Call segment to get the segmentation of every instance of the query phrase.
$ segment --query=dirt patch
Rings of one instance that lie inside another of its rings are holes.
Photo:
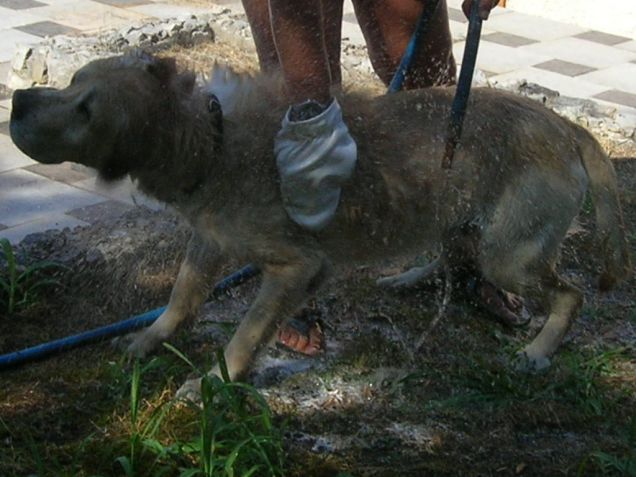
[[[406,263],[386,263],[379,266],[338,270],[333,281],[301,312],[321,318],[326,325],[327,351],[321,358],[307,360],[273,347],[261,358],[250,378],[267,398],[279,424],[286,429],[287,476],[329,476],[345,471],[353,475],[596,475],[620,471],[604,463],[603,455],[622,463],[634,458],[629,429],[636,428],[636,282],[633,278],[611,293],[599,295],[594,286],[598,266],[588,203],[579,217],[579,226],[565,244],[560,267],[569,278],[586,291],[586,304],[548,373],[532,377],[514,372],[510,365],[510,356],[535,333],[543,318],[537,310],[528,329],[509,331],[457,296],[419,354],[412,353],[414,344],[439,310],[439,284],[433,283],[404,293],[377,289],[375,278],[401,269]],[[34,307],[12,316],[0,316],[0,354],[113,322],[167,303],[189,233],[184,223],[171,212],[137,208],[88,228],[38,234],[28,237],[17,249],[28,258],[58,261],[71,269],[59,277],[64,285],[44,295]],[[103,342],[0,374],[0,475],[122,475],[113,459],[126,452],[129,368],[120,350]],[[224,343],[253,299],[259,280],[254,280],[209,303],[195,321],[170,341],[204,368],[215,350]],[[142,394],[149,405],[167,398],[187,376],[188,370],[168,351],[159,351],[162,365],[145,374]],[[219,43],[172,51],[186,66],[206,73],[216,58],[223,58],[245,70],[256,70],[255,56]],[[623,149],[615,160],[632,252],[636,257],[636,152]],[[221,276],[244,264],[226,263]],[[189,432],[175,420],[172,432]]]

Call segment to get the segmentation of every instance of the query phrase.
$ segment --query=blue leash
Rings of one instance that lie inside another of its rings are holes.
[[[86,344],[121,335],[151,325],[167,307],[161,307],[116,323],[4,355],[0,355],[0,370],[6,369]],[[451,111],[446,148],[442,167],[451,168],[454,152],[460,137],[473,75],[481,30],[481,20],[478,14],[478,0],[472,0],[468,34],[458,83]],[[388,93],[393,93],[401,90],[406,76],[431,18],[440,2],[435,0],[427,2],[397,70],[388,88]],[[220,281],[213,289],[213,295],[217,296],[261,273],[254,265],[250,264]]]
[[[468,30],[459,77],[454,98],[451,108],[444,154],[442,161],[442,169],[451,169],[454,154],[460,139],[474,72],[480,39],[482,23],[479,13],[479,0],[473,0],[471,5]],[[409,69],[421,43],[421,39],[440,2],[436,0],[426,3],[415,30],[408,44],[404,55],[386,93],[394,93],[401,90]]]
[[[409,69],[421,43],[421,39],[427,28],[431,18],[435,12],[439,4],[439,0],[433,0],[426,3],[413,33],[406,48],[405,52],[397,69],[388,87],[387,93],[394,93],[401,90]]]
[[[475,67],[479,44],[482,24],[482,20],[479,16],[479,0],[473,0],[471,6],[468,31],[465,46],[460,73],[455,95],[453,100],[447,132],[447,139],[444,156],[442,162],[442,168],[447,169],[451,168],[455,151],[460,139]]]

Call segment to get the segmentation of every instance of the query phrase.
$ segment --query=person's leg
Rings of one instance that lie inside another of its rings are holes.
[[[281,193],[286,211],[292,220],[305,229],[317,232],[328,225],[335,215],[340,197],[342,185],[349,179],[355,167],[357,156],[356,145],[345,124],[339,104],[331,95],[332,80],[323,24],[333,20],[325,16],[335,9],[323,9],[323,6],[334,5],[324,0],[269,0],[273,35],[289,100],[292,105],[283,119],[281,129],[277,135],[274,146],[278,169],[281,180]],[[335,27],[327,29],[333,36]]]
[[[331,77],[322,28],[322,19],[321,2],[317,0],[269,0],[270,14],[274,41],[280,64],[285,81],[290,102],[295,104],[310,100],[323,104],[327,104],[331,97],[330,93]]]
[[[280,65],[277,52],[275,47],[269,10],[269,0],[241,0],[252,32],[261,70],[267,73],[275,71],[280,69]]]
[[[243,5],[251,28],[262,72],[271,72],[281,69],[275,44],[269,5],[269,0],[242,0]],[[343,0],[321,0],[322,8],[322,31],[328,62],[331,86],[339,86],[341,82],[340,61],[341,28],[342,22]]]
[[[353,0],[356,15],[367,44],[370,59],[375,71],[383,82],[388,85],[396,71],[421,14],[424,2],[434,0]],[[404,89],[422,88],[437,85],[449,85],[455,83],[456,67],[452,52],[452,38],[450,32],[446,1],[439,0],[435,13],[431,19],[405,80]]]
[[[339,87],[341,82],[340,61],[340,47],[343,0],[305,0],[293,2],[277,0],[242,0],[251,26],[262,70],[266,72],[280,70],[285,80],[290,101],[294,104],[284,119],[284,125],[276,140],[277,161],[282,180],[281,187],[287,210],[293,220],[303,226],[321,227],[323,220],[316,220],[315,216],[328,217],[320,207],[316,210],[303,206],[308,197],[311,203],[319,202],[334,211],[339,195],[339,189],[322,190],[303,184],[309,171],[294,175],[288,171],[298,169],[295,165],[298,154],[302,152],[305,163],[311,163],[313,168],[326,168],[338,172],[346,179],[355,159],[355,147],[344,127],[334,114],[330,91],[331,87]],[[281,326],[278,335],[279,342],[296,351],[310,355],[318,353],[323,348],[323,333],[318,323],[292,320]],[[353,158],[351,152],[344,156],[333,147],[323,147],[324,139],[318,135],[312,140],[319,145],[320,154],[304,147],[299,150],[295,136],[295,121],[302,120],[303,138],[300,146],[306,144],[306,134],[312,130],[310,123],[318,121],[318,131],[324,131],[325,125],[335,130],[343,138],[332,146],[345,145],[350,150],[353,145]],[[323,118],[324,114],[337,120]],[[322,105],[312,104],[307,101],[314,101]],[[330,107],[327,111],[323,111],[325,105]]]

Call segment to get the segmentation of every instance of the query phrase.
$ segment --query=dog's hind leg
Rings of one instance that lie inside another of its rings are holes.
[[[528,371],[540,370],[550,366],[550,357],[554,354],[582,305],[583,295],[578,289],[561,278],[554,269],[553,260],[543,260],[540,243],[532,242],[520,247],[508,256],[502,252],[497,259],[491,257],[490,264],[484,266],[484,275],[497,286],[506,288],[527,298],[535,299],[549,314],[547,322],[532,342],[519,352],[516,367],[521,370]],[[536,252],[533,258],[528,256]]]
[[[313,279],[323,268],[323,258],[319,256],[308,257],[304,256],[298,260],[281,264],[268,264],[262,267],[263,277],[261,287],[254,302],[225,349],[224,355],[230,379],[235,380],[244,375],[255,356],[271,340],[280,324],[299,307],[309,295],[308,289],[311,287]],[[178,397],[196,399],[200,391],[201,379],[193,379],[185,383],[178,392]],[[222,376],[218,365],[211,370],[211,374]]]
[[[150,327],[132,335],[132,341],[128,348],[128,352],[136,356],[144,356],[170,336],[184,319],[195,314],[208,296],[214,273],[218,265],[219,259],[219,252],[217,246],[199,238],[195,231],[189,242],[185,258],[182,263],[166,309]]]
[[[528,371],[539,370],[547,367],[551,364],[549,357],[554,354],[573,321],[577,316],[583,301],[583,295],[581,291],[561,278],[553,269],[540,278],[537,285],[531,290],[531,294],[544,303],[549,311],[548,320],[534,340],[518,353],[517,369]]]
[[[405,288],[412,287],[426,280],[439,270],[443,264],[443,259],[440,257],[422,267],[414,267],[400,274],[387,277],[379,278],[375,283],[379,286],[389,288]]]
[[[551,357],[555,352],[577,314],[582,303],[583,295],[579,290],[560,277],[554,268],[559,247],[565,236],[573,217],[577,214],[585,189],[584,181],[577,182],[575,173],[564,179],[550,171],[548,175],[543,173],[525,177],[521,188],[512,184],[494,212],[492,221],[484,228],[480,244],[479,263],[484,277],[496,286],[539,301],[548,310],[548,320],[536,338],[519,353],[518,368],[529,370],[539,370],[549,366]]]

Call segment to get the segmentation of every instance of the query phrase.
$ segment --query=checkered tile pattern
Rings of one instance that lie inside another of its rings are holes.
[[[193,6],[179,0],[0,0],[0,146],[0,235],[17,242],[27,234],[48,229],[92,224],[108,214],[119,214],[141,202],[156,208],[159,206],[140,197],[130,183],[123,183],[114,188],[104,189],[97,185],[91,172],[81,167],[68,164],[48,166],[35,163],[15,148],[8,135],[10,108],[10,92],[5,83],[16,45],[36,43],[46,36],[88,34],[104,29],[118,28],[145,18],[182,16],[207,10],[199,3]],[[591,99],[636,113],[636,39],[557,22],[497,7],[483,26],[477,66],[493,81],[526,80],[557,90],[563,95]],[[462,58],[467,21],[460,8],[461,0],[447,0],[455,58]],[[343,36],[355,43],[364,43],[351,3],[345,0],[343,28]],[[242,11],[240,0],[211,0],[237,11]]]

